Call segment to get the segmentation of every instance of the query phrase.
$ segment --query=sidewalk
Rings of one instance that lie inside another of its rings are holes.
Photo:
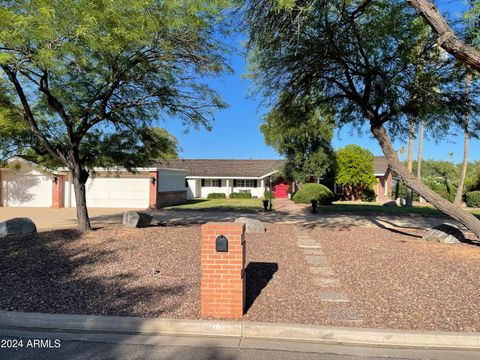
[[[338,344],[417,348],[475,350],[480,352],[480,333],[439,332],[405,331],[398,330],[336,327],[273,323],[265,323],[241,321],[177,320],[127,317],[71,315],[11,312],[0,311],[0,326],[3,335],[10,330],[19,330],[37,332],[51,331],[72,334],[95,334],[114,335],[179,336],[208,337],[231,339],[237,341],[248,339],[252,340],[285,341],[301,342],[317,344]]]

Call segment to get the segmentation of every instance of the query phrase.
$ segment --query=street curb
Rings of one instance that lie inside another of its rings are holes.
[[[407,331],[399,330],[337,327],[239,321],[184,320],[109,316],[70,315],[0,311],[0,327],[7,327],[32,331],[38,331],[42,330],[71,332],[108,333],[113,334],[195,336],[288,341],[299,341],[313,343],[399,347],[476,350],[480,349],[480,333],[440,332]]]

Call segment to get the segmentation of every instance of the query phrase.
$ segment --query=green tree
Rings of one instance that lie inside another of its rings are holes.
[[[251,0],[246,12],[253,77],[265,96],[279,99],[278,94],[290,94],[283,101],[309,96],[321,104],[327,104],[335,108],[337,124],[348,123],[360,126],[368,124],[373,135],[379,143],[391,169],[400,176],[405,184],[440,210],[456,219],[480,237],[480,220],[454,206],[423,184],[401,164],[392,145],[389,134],[394,136],[405,135],[409,126],[408,118],[413,115],[422,119],[433,118],[439,126],[447,128],[456,122],[465,109],[464,90],[453,62],[448,58],[443,59],[434,34],[428,31],[425,37],[425,25],[404,2],[399,0],[363,1],[328,0],[300,2],[288,1],[284,4],[277,1]],[[419,51],[418,43],[424,44]]]
[[[68,168],[72,174],[77,206],[77,218],[80,231],[91,230],[85,195],[85,186],[91,167],[116,165],[128,168],[147,165],[152,158],[163,156],[165,151],[171,156],[172,138],[163,130],[156,128],[159,119],[174,117],[188,125],[209,127],[213,112],[225,106],[217,94],[205,84],[204,79],[209,76],[217,76],[227,69],[224,57],[224,46],[218,41],[217,31],[223,31],[221,19],[230,3],[226,0],[200,1],[189,0],[165,1],[106,0],[80,1],[17,0],[0,2],[0,77],[2,126],[7,127],[9,132],[1,134],[2,149],[22,154],[30,149],[37,155]]]
[[[362,194],[365,189],[370,189],[375,183],[376,179],[374,175],[374,155],[368,150],[357,145],[351,144],[339,149],[336,153],[336,158],[335,181],[339,184],[343,185],[344,197],[351,200],[356,200],[360,199]]]
[[[334,124],[333,115],[326,110],[314,106],[304,99],[298,103],[287,106],[278,106],[271,110],[264,118],[264,122],[261,126],[261,130],[264,135],[266,144],[272,146],[280,154],[286,157],[287,162],[283,170],[284,175],[292,178],[300,184],[306,181],[309,177],[324,178],[330,170],[333,159],[333,150],[331,146]]]

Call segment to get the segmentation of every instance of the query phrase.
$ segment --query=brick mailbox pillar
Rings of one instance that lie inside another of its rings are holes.
[[[201,226],[201,317],[228,318],[242,318],[245,304],[245,262],[246,258],[245,245],[245,225],[241,223],[208,223]]]
[[[56,175],[52,182],[52,208],[63,208],[64,206],[64,176],[60,175]]]

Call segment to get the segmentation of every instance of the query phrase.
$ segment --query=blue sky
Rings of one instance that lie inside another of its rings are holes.
[[[264,143],[263,136],[259,128],[262,122],[262,118],[268,109],[261,106],[259,100],[251,98],[248,94],[251,84],[249,80],[242,77],[246,72],[246,62],[241,54],[233,54],[230,59],[234,73],[209,81],[209,85],[218,91],[229,106],[228,108],[216,113],[212,131],[191,129],[185,134],[185,127],[173,120],[162,125],[177,138],[182,149],[180,154],[181,158],[270,159],[280,158],[278,154]],[[424,159],[450,160],[452,152],[454,162],[461,162],[463,154],[463,139],[462,134],[449,136],[447,140],[437,143],[429,138],[425,140],[423,153]],[[333,143],[334,149],[353,143],[368,148],[374,155],[382,155],[381,149],[365,128],[364,134],[353,133],[349,127],[336,131]],[[470,140],[470,160],[480,160],[480,152],[476,151],[480,145],[480,140]],[[396,149],[406,146],[406,142],[395,141],[394,145]],[[233,45],[240,47],[240,40],[237,36]],[[451,8],[451,2],[446,2],[449,11],[456,10]],[[417,141],[415,141],[414,158],[416,158],[417,148]],[[401,158],[407,158],[405,153]],[[463,1],[459,0],[456,5]]]

